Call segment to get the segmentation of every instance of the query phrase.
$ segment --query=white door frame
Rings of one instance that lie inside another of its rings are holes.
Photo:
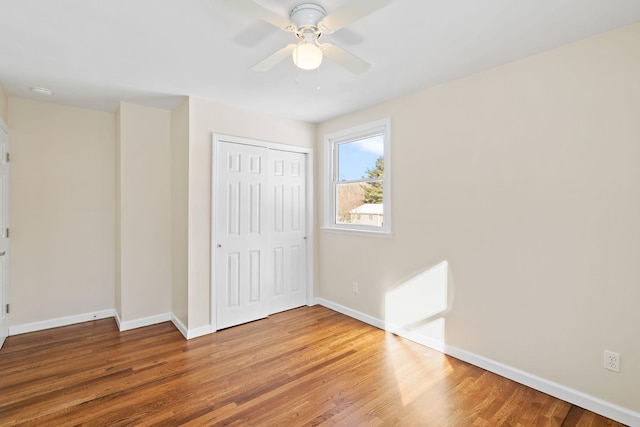
[[[212,134],[212,150],[211,204],[210,275],[210,316],[211,332],[218,331],[217,325],[216,306],[216,280],[215,275],[216,255],[215,214],[215,206],[217,182],[217,171],[218,151],[220,143],[225,142],[255,146],[271,149],[306,154],[306,193],[307,219],[306,223],[307,251],[306,260],[307,264],[306,285],[307,305],[310,306],[314,304],[314,238],[314,228],[313,215],[314,209],[313,198],[313,169],[314,161],[312,148],[303,147],[221,134]]]
[[[7,176],[7,180],[5,189],[6,193],[3,195],[6,197],[5,204],[4,220],[5,222],[0,230],[0,234],[6,239],[6,247],[2,248],[5,253],[3,254],[4,270],[0,274],[4,274],[3,281],[3,286],[0,286],[0,290],[3,294],[1,299],[2,303],[0,307],[2,320],[4,329],[5,325],[4,323],[6,320],[6,329],[2,332],[7,335],[0,338],[0,348],[3,344],[5,339],[11,334],[10,319],[10,314],[6,310],[9,304],[10,286],[10,243],[8,233],[10,225],[9,210],[10,192],[9,184],[10,176]],[[9,127],[0,116],[0,132],[6,134],[7,140],[6,153],[10,151],[9,138]],[[5,228],[7,234],[5,237]],[[4,157],[5,153],[1,153]],[[5,161],[5,158],[0,161]]]

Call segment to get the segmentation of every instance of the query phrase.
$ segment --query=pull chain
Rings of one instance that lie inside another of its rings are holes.
[[[296,85],[299,85],[299,74],[300,70],[298,66],[296,65],[294,65],[294,67],[296,70],[296,78],[295,76]],[[298,62],[298,50],[295,51],[296,57],[296,61],[294,62]]]

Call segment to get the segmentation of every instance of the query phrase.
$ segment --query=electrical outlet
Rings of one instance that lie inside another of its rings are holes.
[[[620,354],[605,349],[604,354],[604,368],[616,372],[620,372]]]
[[[354,294],[358,294],[359,292],[359,286],[358,282],[353,282],[352,286],[352,290]]]

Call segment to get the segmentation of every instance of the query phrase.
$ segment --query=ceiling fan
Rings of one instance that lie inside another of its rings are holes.
[[[254,17],[265,21],[281,29],[295,34],[297,41],[282,48],[253,66],[252,71],[265,72],[270,70],[291,55],[296,66],[304,70],[312,70],[318,68],[325,56],[355,74],[360,74],[365,72],[370,68],[370,64],[362,59],[331,43],[318,43],[322,34],[331,34],[352,23],[390,4],[393,0],[345,0],[344,4],[333,12],[328,14],[322,6],[314,3],[303,3],[296,6],[291,10],[288,19],[256,3],[252,0],[227,0],[226,3]]]

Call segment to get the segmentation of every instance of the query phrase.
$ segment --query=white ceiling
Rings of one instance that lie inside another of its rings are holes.
[[[293,35],[242,14],[221,0],[0,0],[0,83],[11,97],[37,98],[27,88],[34,86],[46,87],[56,92],[48,101],[114,112],[120,100],[167,108],[173,107],[188,95],[305,121],[318,122],[404,94],[465,76],[580,39],[640,21],[640,0],[399,0],[331,35],[323,35],[322,41],[337,44],[371,63],[371,70],[357,77],[326,59],[318,71],[298,72],[290,60],[286,60],[267,73],[252,72],[251,66],[281,47],[296,40]],[[303,0],[255,0],[260,4],[283,15]],[[314,0],[330,13],[347,0]]]

